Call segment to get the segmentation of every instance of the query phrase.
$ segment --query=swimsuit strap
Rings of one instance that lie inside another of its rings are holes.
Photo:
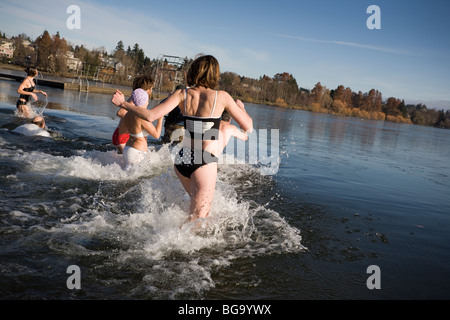
[[[210,117],[212,117],[214,113],[217,101],[218,91],[216,91],[215,94],[215,99],[213,109]]]
[[[184,104],[185,108],[185,114],[188,115],[187,112],[187,90],[189,89],[185,89],[185,100]]]
[[[217,90],[215,93],[215,98],[213,108],[211,114],[210,118],[211,117],[212,117],[214,113],[217,102],[218,92]],[[185,114],[188,115],[187,112],[187,90],[189,89],[185,89],[185,100],[184,104],[185,110]]]

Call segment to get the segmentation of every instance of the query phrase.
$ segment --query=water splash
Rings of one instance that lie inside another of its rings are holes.
[[[55,156],[38,151],[24,152],[18,150],[4,151],[12,161],[21,163],[26,169],[15,174],[11,179],[36,181],[36,188],[48,187],[45,196],[35,190],[30,197],[34,203],[28,213],[25,206],[11,213],[8,219],[9,226],[28,225],[27,230],[19,241],[24,248],[36,247],[80,266],[88,278],[83,281],[101,286],[111,286],[131,298],[174,299],[201,298],[216,285],[215,274],[220,270],[230,268],[236,260],[304,251],[299,230],[289,225],[280,214],[246,198],[244,193],[237,191],[236,186],[242,188],[258,186],[259,169],[243,164],[229,166],[219,171],[216,192],[210,217],[200,222],[187,224],[189,199],[174,172],[169,146],[150,146],[145,160],[131,170],[124,170],[122,157],[113,151],[102,152],[78,150],[76,155],[69,157]]]

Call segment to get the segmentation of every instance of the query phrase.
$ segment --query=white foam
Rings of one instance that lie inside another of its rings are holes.
[[[61,254],[77,256],[101,256],[117,268],[126,268],[144,275],[141,283],[129,293],[137,296],[150,294],[160,298],[178,298],[201,293],[215,286],[213,274],[215,270],[229,267],[235,259],[304,251],[299,230],[291,226],[276,212],[237,194],[235,185],[260,183],[261,177],[258,170],[246,164],[226,165],[219,170],[217,185],[210,218],[186,225],[190,200],[173,171],[170,148],[151,146],[144,161],[131,170],[124,170],[121,156],[113,151],[104,152],[96,151],[82,152],[78,155],[67,158],[36,152],[10,151],[10,156],[27,167],[28,173],[23,172],[18,175],[31,174],[56,179],[77,178],[108,183],[104,188],[101,183],[97,193],[82,195],[76,190],[66,190],[65,198],[84,197],[91,199],[88,206],[80,201],[74,201],[64,207],[67,212],[52,228],[36,226],[40,231],[52,234],[48,244],[50,249]],[[121,187],[121,196],[111,196],[111,189]],[[14,219],[31,219],[26,215],[15,212]],[[108,243],[108,246],[87,246],[91,243]],[[57,208],[47,208],[52,214],[56,214]],[[109,246],[116,248],[113,255]]]
[[[49,132],[41,128],[34,124],[29,123],[31,124],[25,124],[18,127],[12,131],[26,136],[28,137],[33,136],[35,136],[49,137],[51,136]]]
[[[168,172],[159,176],[144,180],[139,185],[141,197],[136,199],[137,205],[136,210],[131,215],[117,215],[93,212],[93,218],[88,221],[77,222],[76,233],[86,233],[85,237],[101,234],[108,238],[120,239],[121,247],[126,248],[117,254],[114,263],[127,268],[133,268],[136,261],[151,263],[151,270],[139,270],[145,272],[141,285],[135,289],[141,293],[146,290],[158,297],[165,298],[176,298],[189,294],[199,294],[215,286],[212,274],[217,269],[229,267],[236,258],[254,258],[260,256],[300,251],[304,249],[301,243],[301,237],[298,230],[290,226],[277,212],[258,206],[252,209],[249,203],[238,199],[235,190],[228,184],[219,180],[212,208],[211,216],[199,227],[198,222],[185,225],[189,204],[189,198],[184,192],[177,178],[172,173]]]
[[[145,159],[139,164],[128,170],[125,170],[125,163],[122,156],[113,151],[102,152],[98,151],[79,151],[77,155],[69,157],[55,156],[36,151],[26,152],[20,150],[5,152],[5,157],[11,157],[13,161],[17,161],[26,165],[28,172],[39,174],[45,176],[51,175],[57,177],[68,177],[85,179],[90,180],[113,181],[132,180],[159,174],[166,171],[172,166],[169,156],[168,146],[160,149],[154,147],[150,147]]]
[[[29,102],[27,105],[28,105],[29,109],[29,117],[32,118],[33,118],[38,115],[36,111],[36,108],[34,108],[33,104]],[[16,117],[23,118],[27,118],[17,109],[14,110],[14,114]]]
[[[10,216],[15,220],[24,221],[22,222],[36,219],[35,217],[29,214],[24,213],[20,211],[14,210],[10,212]]]

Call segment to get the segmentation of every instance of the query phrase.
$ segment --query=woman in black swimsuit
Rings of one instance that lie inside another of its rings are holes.
[[[36,90],[36,86],[34,80],[34,79],[38,74],[38,70],[34,68],[27,68],[26,70],[27,76],[24,80],[19,87],[17,91],[20,95],[18,100],[16,106],[19,111],[24,117],[29,118],[31,117],[31,111],[28,105],[28,103],[31,97],[37,101],[38,99],[36,93],[41,93],[47,97],[47,95],[44,91]]]
[[[190,220],[207,217],[210,212],[216,185],[218,154],[221,150],[219,138],[219,126],[222,113],[227,110],[243,131],[249,132],[253,131],[253,123],[251,118],[244,109],[239,106],[227,92],[215,90],[219,82],[220,71],[218,61],[212,56],[201,56],[193,62],[187,74],[187,84],[190,88],[186,90],[177,90],[164,102],[150,110],[136,107],[126,102],[122,93],[118,90],[112,100],[114,104],[135,113],[139,117],[151,122],[167,114],[179,105],[185,120],[185,135],[183,139],[183,147],[175,160],[175,171],[185,190],[191,195]]]

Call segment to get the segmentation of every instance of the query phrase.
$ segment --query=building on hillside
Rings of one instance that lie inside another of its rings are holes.
[[[13,43],[7,40],[3,39],[1,40],[0,41],[0,58],[6,58],[10,59],[13,58],[14,52],[14,50]]]
[[[66,64],[68,69],[71,70],[79,70],[82,66],[82,62],[79,58],[75,58],[74,55],[74,53],[70,51],[67,51],[65,55],[66,57]]]

